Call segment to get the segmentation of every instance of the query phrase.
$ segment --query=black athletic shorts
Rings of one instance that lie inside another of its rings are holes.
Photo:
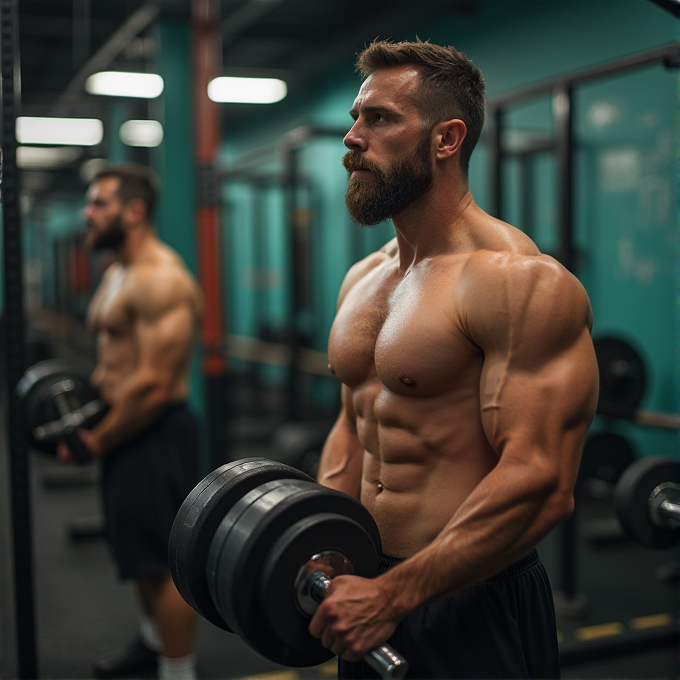
[[[492,578],[454,596],[416,609],[401,622],[389,642],[409,663],[407,678],[426,679],[478,678],[482,679],[529,678],[551,679],[560,677],[559,653],[553,599],[548,577],[536,551],[532,551]],[[339,659],[339,678],[377,678],[375,671],[363,661],[351,663]],[[385,571],[403,559],[384,553],[380,571]]]
[[[185,404],[174,404],[167,409],[148,429],[103,457],[101,474],[102,500],[109,543],[121,579],[134,579],[159,576],[169,573],[168,560],[168,542],[171,528],[179,508],[198,481],[198,437],[196,420]]]

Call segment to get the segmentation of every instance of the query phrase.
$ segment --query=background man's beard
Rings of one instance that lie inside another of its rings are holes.
[[[91,232],[90,244],[93,250],[98,251],[109,249],[117,250],[125,241],[126,235],[121,223],[121,219],[117,218],[102,232]]]
[[[370,169],[373,175],[372,179],[355,178],[349,180],[345,201],[353,222],[363,226],[375,225],[406,208],[426,192],[432,182],[432,171],[430,163],[430,145],[429,136],[418,147],[414,158],[399,162],[385,173],[371,163]]]

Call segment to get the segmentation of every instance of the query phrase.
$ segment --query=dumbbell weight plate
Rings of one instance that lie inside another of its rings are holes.
[[[622,475],[616,488],[614,500],[617,514],[625,531],[636,540],[649,547],[659,549],[677,546],[680,540],[680,532],[677,528],[657,526],[650,517],[650,495],[657,486],[666,482],[680,483],[680,462],[669,458],[656,456],[641,459],[629,467]]]
[[[180,594],[199,614],[218,627],[231,632],[230,628],[214,605],[208,587],[206,572],[209,548],[215,532],[223,518],[241,498],[261,485],[276,479],[294,479],[312,481],[307,475],[292,467],[262,458],[248,458],[226,464],[211,473],[198,484],[187,497],[178,511],[171,530],[168,551],[171,574]]]
[[[262,571],[270,558],[273,547],[285,532],[298,522],[322,514],[333,514],[343,516],[361,526],[369,537],[375,566],[364,573],[361,561],[355,572],[360,575],[372,576],[376,573],[381,544],[378,529],[368,511],[355,499],[343,493],[324,488],[315,483],[279,480],[264,485],[251,494],[244,496],[223,520],[211,544],[208,562],[209,586],[213,601],[226,622],[248,645],[273,662],[296,667],[317,665],[334,656],[312,637],[314,648],[294,648],[282,641],[269,624],[268,615],[263,611],[262,592],[268,588],[262,581]],[[321,545],[308,545],[308,554],[300,561],[299,568],[316,553],[333,545],[333,537],[329,532]],[[294,576],[285,587],[294,590]]]
[[[579,471],[579,487],[594,497],[610,498],[616,484],[623,473],[637,458],[635,451],[629,441],[621,435],[611,432],[603,431],[588,435],[584,446]]]
[[[280,641],[291,648],[318,650],[318,640],[310,635],[308,629],[310,617],[301,612],[296,602],[298,594],[291,586],[295,581],[301,569],[316,553],[333,552],[345,556],[351,565],[352,573],[371,579],[378,575],[380,555],[371,537],[363,526],[346,516],[329,513],[319,513],[298,521],[281,535],[272,547],[262,568],[260,580],[260,607],[266,618],[266,622]]]
[[[98,393],[89,382],[89,373],[83,365],[60,359],[50,359],[38,363],[27,370],[17,385],[16,392],[20,401],[25,433],[29,446],[39,452],[56,455],[57,441],[53,439],[37,439],[34,435],[36,428],[51,422],[59,420],[60,416],[53,402],[52,387],[64,380],[72,380],[73,388],[63,394],[70,410],[75,411],[98,398]],[[91,427],[97,419],[93,419],[86,425]]]
[[[617,337],[603,337],[594,341],[594,347],[598,363],[601,382],[597,410],[598,414],[606,416],[625,418],[632,418],[642,399],[646,388],[646,373],[645,366],[640,355],[632,345]]]

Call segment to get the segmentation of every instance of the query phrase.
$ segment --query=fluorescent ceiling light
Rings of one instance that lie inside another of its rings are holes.
[[[109,71],[95,73],[90,76],[85,83],[85,89],[89,94],[100,95],[146,98],[150,99],[158,97],[162,93],[164,86],[164,82],[161,76],[156,74]]]
[[[128,120],[120,127],[120,137],[124,144],[137,147],[156,147],[162,142],[163,136],[163,130],[162,126],[158,121],[152,120]]]
[[[282,80],[274,78],[228,77],[219,77],[212,80],[208,85],[208,95],[211,100],[220,103],[240,103],[271,104],[281,100],[287,95],[287,84]]]
[[[77,160],[81,154],[81,149],[72,146],[56,147],[18,146],[17,149],[17,164],[19,168],[28,169],[49,168],[62,166]]]
[[[16,121],[16,139],[21,144],[48,144],[61,145],[92,146],[101,142],[103,137],[103,125],[101,120],[95,119],[71,118],[25,117],[18,117]]]

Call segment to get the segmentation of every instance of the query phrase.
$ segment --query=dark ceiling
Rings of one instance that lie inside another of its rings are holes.
[[[349,67],[355,52],[377,36],[395,39],[412,39],[440,19],[475,13],[479,0],[305,0],[212,0],[220,31],[223,73],[251,70],[264,76],[271,71],[284,72],[291,92],[307,87],[324,78],[328,69],[337,66]],[[86,94],[83,86],[88,76],[99,70],[155,71],[155,23],[162,18],[191,19],[191,0],[15,0],[18,11],[18,36],[21,70],[21,104],[17,115],[95,117],[106,120],[111,98]],[[92,148],[83,150],[77,161],[47,172],[23,172],[22,188],[29,193],[58,189],[81,191],[78,166],[83,159],[102,152]],[[224,105],[231,125],[252,112],[253,105]],[[138,100],[137,107],[144,112],[145,100]]]
[[[18,0],[22,87],[22,115],[50,115],[92,112],[107,103],[100,98],[86,95],[83,90],[84,79],[93,71],[107,69],[131,70],[140,69],[152,70],[154,62],[153,24],[158,16],[171,15],[189,17],[191,0]],[[219,13],[224,69],[271,69],[288,71],[296,82],[304,83],[318,76],[322,69],[335,62],[345,62],[366,42],[378,35],[386,37],[413,37],[413,32],[442,16],[474,11],[476,0],[307,0],[222,0],[215,5]]]

